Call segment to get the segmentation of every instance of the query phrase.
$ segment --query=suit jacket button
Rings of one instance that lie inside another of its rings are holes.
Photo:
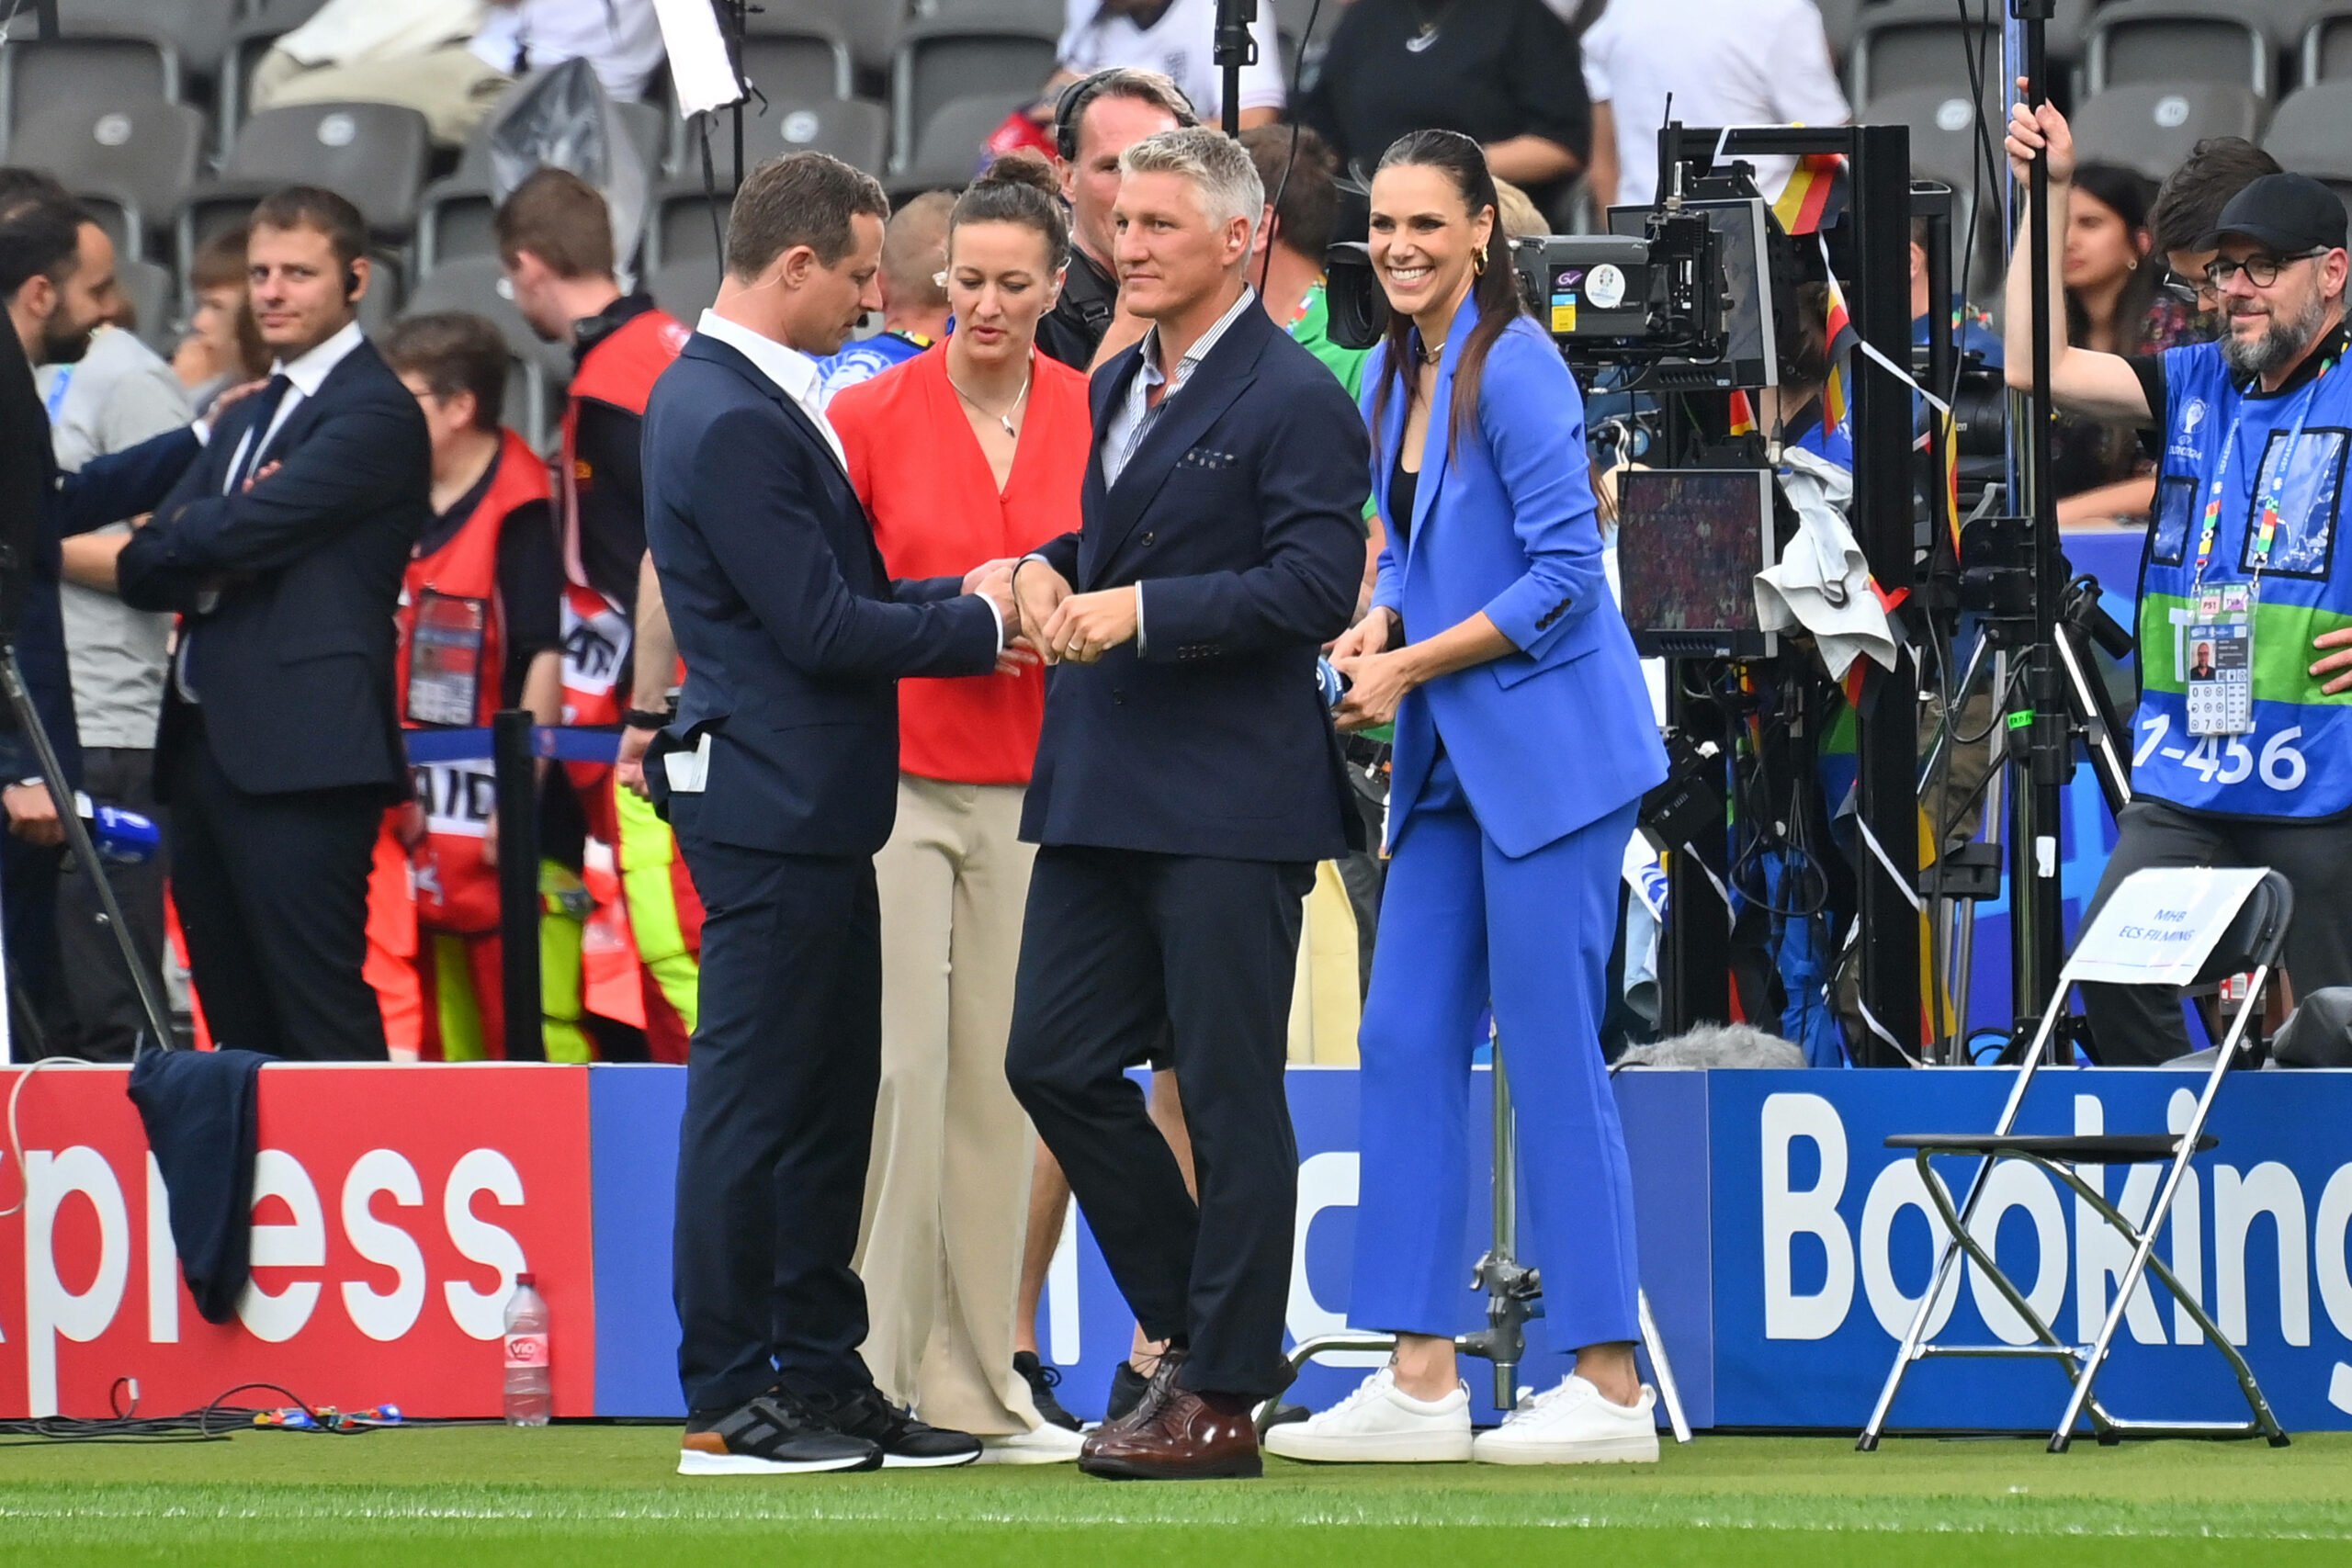
[[[1156,542],[1156,533],[1152,531],[1147,531],[1140,536],[1140,543],[1148,547]]]
[[[1112,694],[1114,705],[1124,705],[1125,697],[1123,689],[1114,687]]]

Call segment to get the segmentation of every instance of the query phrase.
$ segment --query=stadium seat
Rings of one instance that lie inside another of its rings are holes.
[[[536,445],[544,448],[554,430],[560,390],[569,376],[568,349],[540,341],[510,299],[495,256],[470,256],[446,263],[421,279],[400,312],[402,317],[459,310],[480,315],[497,324],[510,349],[510,368],[505,422]]]
[[[279,36],[298,27],[318,10],[322,0],[241,0],[241,18],[222,44],[215,101],[215,115],[220,153],[225,157],[251,110],[251,81],[254,71]]]
[[[756,103],[745,108],[746,166],[782,152],[808,149],[827,152],[877,177],[884,172],[888,130],[888,113],[880,105],[855,99],[799,102],[773,98],[763,113]],[[701,116],[677,122],[673,138],[672,174],[686,184],[699,184]],[[732,185],[732,126],[729,111],[720,110],[709,118],[714,171],[720,181]]]
[[[658,181],[670,143],[672,121],[677,118],[667,99],[656,101],[619,102],[613,106],[639,155],[648,184]]]
[[[1843,62],[1850,48],[1863,11],[1867,8],[1865,0],[1815,0],[1822,15],[1825,31],[1834,60]]]
[[[2326,80],[2352,78],[2352,3],[2341,3],[2325,7],[2312,16],[2299,39],[2300,79],[2306,85]]]
[[[404,239],[412,230],[431,153],[426,120],[418,111],[381,103],[325,104],[280,107],[251,118],[221,168],[222,184],[272,186],[299,183],[322,186],[345,195],[358,206],[374,233]]]
[[[494,222],[496,203],[488,181],[456,175],[429,186],[419,199],[414,249],[420,276],[428,276],[445,263],[465,257],[496,254]]]
[[[2086,99],[2072,118],[2080,155],[2132,168],[2152,179],[2162,180],[2184,161],[2200,139],[2222,134],[2257,139],[2265,120],[2266,104],[2249,85],[2211,82],[2139,83],[2111,87]]]
[[[978,15],[1000,22],[1008,20],[1060,32],[1067,20],[1067,9],[1062,0],[919,0],[915,13],[922,17],[953,19]],[[1306,0],[1293,0],[1290,8],[1295,10],[1299,20],[1304,21]],[[1327,0],[1326,11],[1338,11],[1339,6]]]
[[[146,259],[146,218],[135,202],[121,195],[92,190],[78,190],[74,194],[88,216],[102,229],[114,247],[118,259]]]
[[[987,155],[987,138],[1012,114],[1034,99],[1034,93],[981,95],[954,99],[936,111],[923,128],[912,159],[887,180],[894,202],[927,189],[961,189],[969,183]]]
[[[850,97],[854,85],[852,56],[847,42],[837,31],[820,23],[800,22],[787,28],[770,17],[756,22],[742,46],[741,73],[746,83],[771,102]]]
[[[872,76],[877,84],[886,76],[910,9],[906,0],[766,0],[769,17],[795,22],[814,22],[829,27],[848,43],[856,71]]]
[[[175,347],[180,329],[173,277],[169,270],[154,263],[119,255],[117,259],[118,280],[132,311],[134,329],[141,340],[168,359]]]
[[[164,39],[141,32],[18,39],[0,49],[0,150],[14,157],[8,146],[15,131],[51,110],[96,104],[138,103],[160,99],[177,103],[182,96],[181,64],[176,47]]]
[[[1846,57],[1849,101],[1865,104],[1913,87],[1965,92],[1969,79],[1968,51],[1973,46],[1988,93],[1996,93],[2001,73],[2002,55],[1999,20],[2003,8],[1996,5],[1993,28],[1963,27],[1953,0],[1883,0],[1860,6]],[[2095,0],[2058,0],[2048,31],[2047,48],[2053,65],[2072,60]]]
[[[2111,0],[2095,14],[2086,38],[2086,85],[2090,94],[2130,84],[2196,82],[2239,83],[2266,97],[2272,92],[2272,41],[2257,11],[2241,0]]]
[[[714,226],[706,193],[698,186],[681,186],[661,192],[651,202],[643,254],[644,270],[650,275],[688,261],[710,261],[715,266],[719,252],[719,235],[723,233],[732,207],[732,190],[722,189],[718,196],[719,210]]]
[[[10,156],[13,162],[47,170],[79,195],[104,198],[143,222],[164,222],[176,213],[195,182],[205,135],[204,117],[194,108],[157,98],[57,107],[25,123],[11,141]],[[136,232],[129,243],[130,254],[144,254],[144,234]]]
[[[2290,96],[2279,105],[2263,141],[2264,147],[2286,168],[2313,176],[2335,190],[2352,210],[2352,79],[2318,82]]]
[[[65,37],[94,33],[142,32],[168,39],[177,48],[183,71],[189,76],[209,79],[217,71],[226,38],[243,12],[238,0],[59,0],[60,21]]]
[[[911,163],[925,125],[953,100],[985,95],[1035,95],[1057,65],[1057,30],[1026,24],[1020,17],[974,9],[953,17],[927,17],[908,24],[894,61],[892,80],[893,168],[903,169]]]
[[[1872,101],[1856,118],[1863,124],[1903,124],[1910,130],[1913,173],[1948,185],[1956,195],[1954,280],[1957,288],[1963,280],[1971,296],[1980,298],[1997,292],[2003,267],[1999,191],[2007,166],[2000,152],[2002,102],[1996,94],[1984,111],[1984,136],[1989,138],[1994,167],[1987,168],[1964,85],[1961,89],[1912,89]],[[1963,269],[1961,259],[1972,254],[1965,247],[1973,235],[1973,261]]]
[[[647,276],[646,287],[661,308],[689,326],[695,325],[702,311],[715,301],[719,282],[719,265],[716,256],[703,255],[670,264]]]

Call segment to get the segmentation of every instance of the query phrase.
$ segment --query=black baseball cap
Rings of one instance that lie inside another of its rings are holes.
[[[2211,250],[2233,234],[2253,240],[2285,256],[2346,246],[2347,211],[2337,196],[2319,181],[2300,174],[2281,173],[2258,176],[2228,201],[2212,230],[2197,240],[2196,250]]]

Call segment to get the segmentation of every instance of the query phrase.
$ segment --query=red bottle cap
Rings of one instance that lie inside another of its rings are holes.
[[[536,1289],[536,1277],[533,1272],[519,1272],[515,1278],[515,1281],[518,1286]]]

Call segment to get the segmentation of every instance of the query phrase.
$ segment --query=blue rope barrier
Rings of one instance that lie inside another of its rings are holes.
[[[532,755],[558,761],[612,763],[616,761],[620,734],[615,729],[534,727],[532,733]],[[416,765],[470,761],[489,761],[492,756],[492,731],[486,728],[464,729],[404,730],[409,762]]]

